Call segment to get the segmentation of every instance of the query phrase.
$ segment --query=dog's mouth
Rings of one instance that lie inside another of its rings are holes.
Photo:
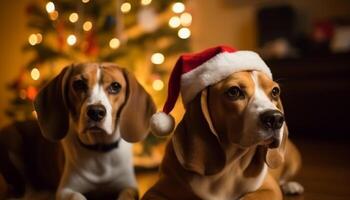
[[[266,147],[270,149],[278,148],[280,143],[280,142],[279,138],[278,138],[274,136],[270,137],[267,139],[264,140],[259,144]]]
[[[86,127],[84,130],[85,133],[106,133],[106,131],[102,128],[98,126],[88,126],[90,127]]]

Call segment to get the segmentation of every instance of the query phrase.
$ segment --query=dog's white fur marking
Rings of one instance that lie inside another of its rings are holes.
[[[243,146],[248,145],[246,146],[250,145],[249,142],[254,140],[252,137],[260,139],[267,139],[267,137],[271,134],[266,131],[262,130],[258,122],[259,122],[259,115],[265,111],[270,110],[268,109],[278,110],[278,108],[272,102],[268,97],[267,95],[261,87],[259,83],[258,76],[258,72],[254,70],[251,74],[251,77],[254,83],[254,94],[247,106],[247,109],[245,113],[245,119],[244,132],[256,133],[259,135],[249,134],[245,134],[245,138],[242,138],[242,144]],[[280,140],[279,142],[281,142],[284,127],[282,127],[278,132]]]
[[[300,183],[291,181],[292,182],[287,182],[281,185],[282,190],[285,195],[293,195],[302,194],[304,192],[304,188],[303,187]]]
[[[257,71],[253,71],[251,75],[253,81],[255,86],[255,90],[254,95],[252,99],[253,108],[255,108],[257,113],[260,113],[268,109],[277,109],[277,108],[271,101],[267,96],[263,89],[261,87],[259,83],[258,77],[258,73]]]
[[[97,76],[95,85],[93,87],[91,95],[89,98],[87,102],[87,106],[95,104],[102,104],[106,109],[106,116],[103,122],[103,126],[102,127],[106,132],[107,134],[111,134],[113,133],[112,118],[112,106],[109,100],[103,87],[104,86],[100,84],[101,82],[101,73],[102,73],[100,68],[98,68],[97,71],[96,76]]]
[[[258,73],[257,71],[253,71],[252,74],[252,78],[255,84],[255,95],[254,95],[258,105],[259,103],[260,105],[262,110],[261,112],[268,109],[273,109],[278,110],[278,109],[271,101],[261,87],[258,80]],[[284,129],[285,123],[283,123],[283,125],[280,129],[278,133],[279,135],[279,142],[281,145]]]
[[[121,139],[118,148],[104,153],[90,151],[82,147],[79,143],[73,128],[71,126],[70,130],[62,142],[66,160],[63,175],[58,189],[56,195],[57,200],[64,200],[72,198],[73,196],[80,200],[86,198],[80,194],[82,194],[88,191],[95,190],[102,188],[105,190],[116,191],[120,190],[126,187],[132,187],[136,188],[137,186],[136,180],[134,175],[132,159],[132,145]]]

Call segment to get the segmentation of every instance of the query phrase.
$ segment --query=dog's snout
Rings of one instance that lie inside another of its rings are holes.
[[[88,106],[87,110],[87,114],[90,119],[96,122],[98,122],[102,120],[106,115],[106,110],[104,106],[102,105],[92,105]]]
[[[270,110],[263,112],[260,116],[260,120],[265,127],[269,129],[274,129],[272,130],[280,129],[282,126],[284,122],[284,115],[280,111],[274,110]]]

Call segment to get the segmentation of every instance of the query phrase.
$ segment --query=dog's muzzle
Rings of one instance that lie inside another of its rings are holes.
[[[279,134],[278,133],[281,128],[282,128],[284,121],[284,114],[277,110],[268,110],[260,114],[260,121],[262,125],[266,130],[271,131],[271,137],[265,141],[266,146],[269,148],[276,148],[279,146],[280,142],[281,139]]]
[[[284,122],[284,114],[277,110],[268,110],[260,114],[260,120],[262,124],[266,129],[277,130],[281,128]]]
[[[99,122],[103,120],[106,115],[106,110],[104,106],[102,105],[89,105],[87,109],[87,115],[91,120],[95,122]]]

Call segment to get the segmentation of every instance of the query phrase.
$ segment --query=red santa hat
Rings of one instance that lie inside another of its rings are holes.
[[[271,78],[272,78],[271,71],[257,53],[250,51],[238,51],[233,48],[226,46],[218,46],[216,47],[207,49],[199,53],[187,54],[182,55],[178,60],[171,74],[168,86],[168,96],[162,111],[157,113],[152,116],[150,123],[152,133],[159,136],[164,136],[169,134],[173,131],[175,124],[174,118],[169,114],[174,107],[180,92],[181,92],[183,103],[186,104],[193,100],[198,93],[208,86],[216,83],[226,78],[232,73],[241,71],[252,70],[261,71]]]

